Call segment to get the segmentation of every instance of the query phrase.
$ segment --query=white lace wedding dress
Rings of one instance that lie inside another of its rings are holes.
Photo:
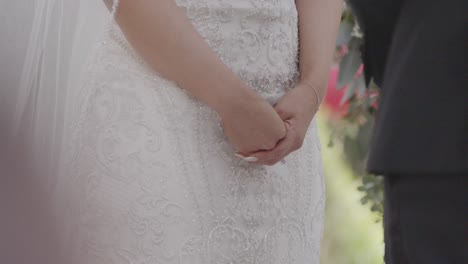
[[[74,135],[67,148],[70,153],[71,185],[70,193],[76,198],[73,217],[78,225],[73,228],[77,254],[88,264],[255,264],[318,264],[323,225],[325,198],[320,156],[320,146],[314,121],[310,128],[303,147],[286,158],[285,162],[270,167],[249,164],[234,156],[233,150],[224,135],[217,115],[206,106],[192,98],[180,88],[151,71],[134,52],[117,26],[113,25],[97,48],[78,98],[73,98],[80,105],[68,121]],[[298,75],[298,17],[294,0],[178,0],[178,5],[183,7],[196,28],[222,60],[253,89],[273,104],[296,83]]]

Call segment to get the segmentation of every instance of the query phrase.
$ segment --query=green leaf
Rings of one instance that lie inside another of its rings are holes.
[[[352,98],[355,95],[357,86],[357,82],[354,80],[348,87],[342,98],[341,97],[340,105],[342,105]]]
[[[358,38],[354,37],[350,40],[350,44],[348,48],[348,52],[342,59],[339,66],[338,81],[337,85],[339,90],[348,83],[353,80],[355,76],[357,71],[362,63],[361,55],[359,49],[359,47],[361,42]]]
[[[364,197],[360,199],[360,202],[364,205],[366,205],[368,203],[369,199],[367,196],[364,196]]]
[[[380,209],[378,205],[379,204],[374,204],[373,206],[372,204],[371,211],[376,212],[380,211]]]
[[[367,174],[363,177],[363,183],[365,184],[369,182],[372,182],[374,180],[374,176]]]
[[[364,75],[364,73],[360,75],[357,80],[358,91],[359,97],[362,97],[365,93],[367,89],[365,82]]]
[[[339,30],[337,39],[336,46],[339,47],[344,44],[347,44],[351,39],[351,34],[354,26],[349,22],[349,21],[345,20],[341,22]]]

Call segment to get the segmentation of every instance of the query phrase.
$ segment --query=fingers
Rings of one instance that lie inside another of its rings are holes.
[[[287,132],[285,137],[283,139],[279,140],[275,148],[268,150],[262,150],[254,152],[248,153],[242,152],[238,152],[234,155],[248,162],[259,165],[267,165],[271,166],[279,162],[292,152],[297,149],[298,136],[297,132],[293,127],[290,120],[286,120],[285,124]]]
[[[294,144],[296,140],[295,139],[295,133],[291,128],[288,122],[287,124],[287,132],[286,137],[279,141],[277,145],[274,149],[265,151],[260,151],[253,153],[249,155],[250,160],[256,164],[261,165],[273,165],[279,162],[293,151]]]

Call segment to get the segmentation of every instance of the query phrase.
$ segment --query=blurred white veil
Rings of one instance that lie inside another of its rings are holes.
[[[0,185],[6,192],[6,198],[13,199],[2,204],[2,220],[7,219],[17,223],[9,225],[9,221],[0,221],[0,233],[8,228],[12,230],[0,243],[7,242],[14,258],[17,254],[13,250],[18,250],[21,260],[35,256],[35,249],[41,257],[48,254],[41,249],[49,249],[36,244],[47,244],[51,246],[51,258],[61,260],[62,254],[65,261],[44,261],[34,258],[35,263],[80,263],[79,254],[68,254],[76,248],[70,246],[74,239],[73,216],[74,207],[66,205],[73,203],[73,196],[66,193],[71,188],[60,188],[67,183],[69,177],[61,172],[62,150],[70,134],[65,124],[68,110],[75,104],[74,100],[82,85],[82,79],[95,48],[99,46],[99,39],[112,21],[117,5],[110,0],[106,3],[115,10],[110,13],[103,0],[0,0]],[[11,241],[10,233],[20,237],[17,244]],[[19,263],[18,261],[7,261],[0,251],[0,262]],[[28,222],[26,218],[35,218]],[[54,243],[56,236],[59,243]]]
[[[43,166],[49,169],[55,169],[60,162],[60,152],[64,139],[65,131],[64,120],[67,114],[67,109],[75,103],[73,99],[81,83],[81,79],[93,50],[98,45],[98,38],[113,17],[118,1],[109,1],[113,11],[109,12],[103,0],[15,0],[20,7],[24,8],[24,1],[29,1],[33,12],[22,12],[19,7],[14,14],[2,14],[2,16],[16,16],[17,21],[28,21],[17,17],[34,14],[31,31],[21,34],[29,34],[25,57],[21,77],[17,86],[7,87],[14,102],[12,129],[12,135],[25,137],[29,142],[35,157],[39,157]],[[49,179],[53,182],[57,179]]]

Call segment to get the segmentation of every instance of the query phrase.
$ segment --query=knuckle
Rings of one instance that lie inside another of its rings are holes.
[[[270,166],[272,166],[278,163],[281,159],[279,157],[275,157],[275,158],[270,160],[269,163]]]
[[[284,135],[283,134],[279,134],[277,135],[276,135],[270,144],[273,145],[274,148],[278,143],[280,140],[284,138]]]
[[[272,142],[265,143],[263,146],[264,149],[268,150],[272,149],[276,146],[276,142],[270,141]]]
[[[294,145],[294,149],[297,150],[301,149],[303,145],[304,141],[303,143],[303,140],[296,140],[295,144]]]
[[[287,109],[284,109],[286,108],[280,106],[276,106],[275,109],[275,110],[278,114],[280,116],[284,116],[288,115],[288,113]]]
[[[285,113],[285,111],[284,110],[280,108],[277,108],[275,109],[277,113],[279,116],[283,116]]]

